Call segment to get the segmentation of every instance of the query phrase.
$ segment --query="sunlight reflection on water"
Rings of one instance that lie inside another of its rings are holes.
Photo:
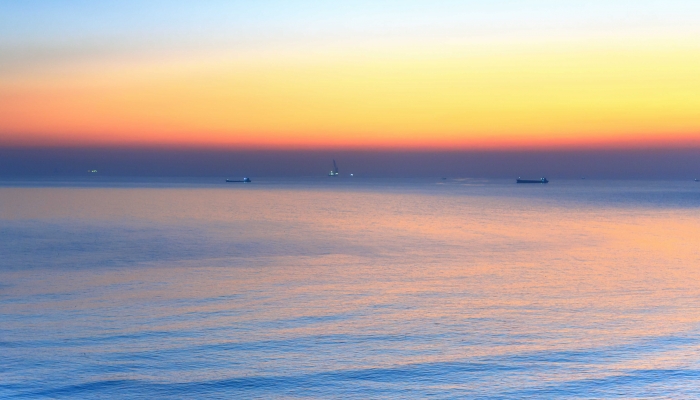
[[[453,180],[441,186],[422,181],[395,185],[270,184],[250,187],[84,187],[0,186],[0,352],[0,396],[69,398],[102,397],[164,398],[229,397],[449,398],[462,396],[499,398],[546,397],[610,398],[700,397],[699,284],[700,190],[673,183],[572,183],[525,189],[499,184],[472,187]]]

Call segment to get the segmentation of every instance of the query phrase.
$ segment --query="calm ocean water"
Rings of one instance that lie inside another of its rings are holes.
[[[511,181],[457,180],[256,180],[251,184],[224,184],[217,180],[106,180],[0,181],[0,398],[484,398],[700,398],[700,183],[692,182],[553,181],[548,185],[516,185]]]

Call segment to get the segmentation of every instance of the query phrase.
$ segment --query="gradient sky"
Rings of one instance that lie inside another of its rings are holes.
[[[0,4],[0,146],[180,146],[210,148],[467,150],[471,149],[700,147],[700,2],[694,1],[359,1],[289,1],[5,1]]]

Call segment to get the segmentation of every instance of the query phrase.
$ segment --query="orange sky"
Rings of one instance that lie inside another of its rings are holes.
[[[537,34],[524,38],[494,35],[485,39],[437,37],[417,40],[350,39],[339,43],[302,39],[285,46],[275,42],[258,47],[191,49],[176,51],[133,52],[61,57],[0,68],[0,145],[11,146],[113,146],[165,146],[253,148],[324,148],[441,149],[559,147],[667,147],[700,146],[700,42],[685,34],[639,34],[572,35],[560,39]],[[28,50],[15,46],[14,51],[31,60],[31,45]]]

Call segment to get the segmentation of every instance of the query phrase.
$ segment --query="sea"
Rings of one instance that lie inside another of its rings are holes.
[[[689,181],[556,180],[546,184],[515,184],[514,180],[483,179],[253,178],[253,183],[225,183],[223,178],[93,178],[7,179],[0,181],[0,399],[584,399],[700,399],[700,183]]]

